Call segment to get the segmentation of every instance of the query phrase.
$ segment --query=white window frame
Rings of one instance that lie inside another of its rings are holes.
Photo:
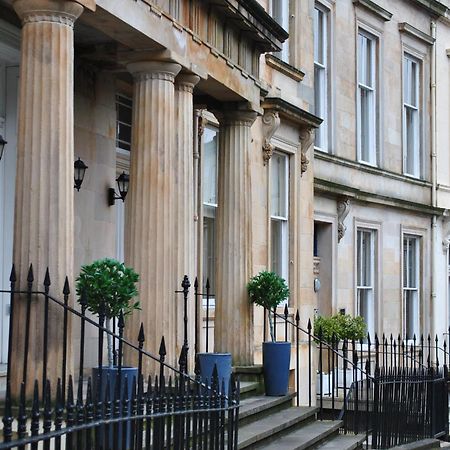
[[[379,38],[362,28],[359,28],[357,38],[357,157],[359,162],[373,166],[377,166],[378,129],[377,106],[378,61]],[[369,114],[367,121],[369,125],[368,148],[368,158],[363,153],[363,142],[362,97],[364,91],[371,102]],[[371,75],[369,82],[365,83],[361,76],[363,64],[366,60],[362,58],[361,42],[360,36],[371,42],[370,54],[368,55]]]
[[[377,299],[376,272],[378,268],[377,259],[377,248],[378,230],[365,227],[357,226],[356,231],[356,272],[355,276],[356,286],[356,311],[357,315],[362,317],[361,298],[361,292],[369,293],[369,300],[370,304],[365,307],[368,313],[368,317],[364,317],[367,327],[367,332],[373,337],[376,329]],[[363,252],[368,251],[364,248],[362,239],[359,239],[360,234],[365,233],[369,236],[370,248],[369,262],[370,278],[365,284],[360,283],[363,278],[364,269],[363,262],[367,260],[363,256]]]
[[[289,20],[290,16],[289,11],[289,6],[290,0],[270,0],[270,13],[276,22],[281,26],[289,33]],[[278,52],[273,53],[284,62],[289,63],[289,39],[285,39],[287,40],[282,44],[282,49]]]
[[[403,173],[411,177],[420,178],[422,174],[422,146],[421,137],[422,133],[421,100],[421,85],[422,87],[421,71],[422,61],[410,53],[406,51],[403,53],[402,68],[403,73],[402,92],[403,106],[402,111],[403,133]],[[413,166],[412,170],[407,169],[410,164],[407,159],[411,156],[408,152],[408,136],[410,135],[407,122],[407,111],[411,112],[414,116],[416,125],[413,131],[414,138],[413,161]],[[414,88],[415,94],[415,103],[409,102],[406,97],[406,93],[408,89],[407,64],[408,61],[414,65],[416,85]]]
[[[217,213],[218,203],[211,202],[204,199],[204,175],[206,168],[204,163],[205,159],[203,150],[201,169],[201,184],[202,218],[203,227],[202,234],[202,250],[203,254],[201,255],[202,261],[202,275],[203,283],[206,284],[207,279],[206,274],[205,253],[206,249],[204,244],[205,242],[205,217],[210,217],[206,215],[205,210],[207,208],[214,211],[215,227],[217,231]],[[204,142],[206,130],[211,130],[217,133],[216,165],[216,178],[215,176],[216,184],[216,202],[218,199],[218,169],[219,147],[218,138],[219,128],[212,123],[208,122],[201,138],[203,140],[202,147],[204,150]],[[215,308],[215,292],[214,280],[210,289],[211,296],[209,299],[209,308]],[[206,308],[207,306],[206,297],[203,297],[202,305]],[[206,294],[206,290],[202,285],[202,292]],[[217,239],[217,235],[216,233],[215,239]],[[214,267],[216,263],[214,260]]]
[[[420,276],[421,270],[421,236],[408,233],[404,233],[402,237],[402,331],[404,336],[411,340],[414,336],[407,334],[407,322],[406,297],[408,292],[416,294],[414,301],[416,303],[414,309],[416,317],[412,318],[414,323],[412,333],[418,337],[420,333],[421,313],[421,280]],[[415,242],[414,254],[415,265],[414,269],[416,282],[416,286],[411,286],[411,282],[409,278],[408,261],[409,263],[409,252],[407,249],[407,254],[405,258],[405,241],[410,240]]]
[[[281,237],[280,235],[281,245],[280,270],[277,273],[288,282],[289,278],[289,204],[290,194],[289,187],[290,169],[289,165],[290,159],[290,155],[286,153],[278,151],[275,151],[270,161],[270,198],[272,198],[273,166],[277,157],[283,159],[285,179],[283,181],[284,186],[283,191],[284,198],[283,202],[285,210],[283,214],[277,215],[272,214],[272,206],[270,203],[270,238],[271,242],[270,251],[270,266],[271,270],[274,270],[273,263],[273,254],[272,231],[273,224],[275,223],[280,226],[281,230]]]
[[[132,137],[130,131],[130,142],[123,141],[119,140],[119,125],[122,124],[131,128],[132,128],[132,118],[130,123],[123,122],[119,121],[118,117],[117,108],[116,109],[116,137],[115,142],[117,151],[123,154],[128,154],[131,150],[132,143],[131,141]],[[115,101],[115,105],[119,104],[131,110],[131,114],[132,116],[133,103],[133,99],[125,94],[121,93],[116,93]],[[119,144],[123,143],[130,146],[130,150],[123,149]],[[123,99],[132,104],[130,105],[120,100]]]
[[[329,95],[329,68],[330,64],[329,51],[330,44],[329,35],[329,22],[330,10],[316,1],[314,9],[314,79],[315,101],[315,115],[324,120],[316,131],[315,138],[315,148],[324,152],[329,152],[329,131],[328,127],[329,117],[329,104],[328,99]],[[322,45],[319,49],[319,20],[321,21],[322,27],[322,34],[321,39]]]

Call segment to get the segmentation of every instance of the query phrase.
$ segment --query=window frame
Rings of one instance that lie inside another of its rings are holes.
[[[116,127],[115,128],[116,134],[115,138],[115,142],[116,150],[120,153],[124,155],[129,155],[132,149],[132,133],[133,111],[133,98],[125,94],[120,92],[116,92],[115,97],[116,118],[115,123]],[[120,120],[119,119],[118,105],[120,105],[130,109],[131,115],[131,120],[129,124]],[[124,141],[119,138],[119,125],[123,125],[130,128],[130,142]],[[119,145],[122,143],[129,146],[129,149],[124,148]],[[119,98],[124,98],[127,102],[120,101]]]
[[[423,60],[405,48],[402,55],[402,138],[403,174],[411,177],[420,179],[423,175],[424,170],[423,157],[423,121],[422,104],[423,70]],[[408,138],[407,115],[406,110],[408,109],[416,114],[417,128],[414,132],[416,143],[414,152],[415,156],[415,167],[411,173],[408,169],[408,158],[409,154],[408,149]],[[407,81],[406,76],[406,68],[405,64],[407,60],[411,61],[416,66],[415,71],[415,81],[416,79],[415,93],[417,105],[407,103],[405,94]]]
[[[269,9],[271,17],[284,29],[289,33],[290,9],[290,0],[270,0]],[[282,43],[282,47],[281,51],[275,52],[274,51],[274,55],[284,62],[289,64],[290,57],[289,56],[289,38]],[[275,2],[281,2],[281,18],[279,19],[275,14]]]
[[[368,317],[370,321],[366,320],[367,330],[372,337],[376,331],[377,323],[377,307],[378,303],[377,298],[378,288],[377,284],[378,282],[377,278],[379,260],[378,262],[378,249],[379,229],[368,227],[364,225],[356,224],[355,247],[356,247],[355,256],[355,276],[356,306],[355,304],[356,315],[364,318],[361,313],[361,299],[359,293],[363,291],[372,293],[371,298],[371,308],[366,308],[372,315]],[[360,252],[364,243],[358,239],[360,233],[368,233],[370,237],[370,253],[369,257],[370,265],[370,284],[360,284],[359,282],[363,278],[363,271],[362,262],[366,260]],[[361,242],[361,247],[358,243]]]
[[[357,162],[375,167],[379,165],[379,110],[378,106],[379,102],[379,74],[380,70],[379,63],[380,36],[359,25],[356,40],[357,55],[356,62],[356,98],[357,120]],[[363,159],[363,148],[362,101],[362,92],[365,91],[371,99],[370,116],[366,123],[371,124],[370,128],[369,145],[369,158]],[[371,76],[370,85],[361,80],[361,68],[362,62],[360,46],[360,36],[371,42],[371,46],[369,58]]]
[[[269,164],[270,175],[269,190],[269,199],[270,243],[269,264],[270,270],[274,271],[273,260],[274,260],[273,253],[274,249],[272,235],[274,223],[280,224],[281,234],[280,238],[281,242],[280,250],[281,256],[280,261],[281,269],[278,274],[288,282],[289,282],[289,267],[290,245],[289,246],[290,226],[290,154],[279,150],[275,150]],[[283,180],[284,214],[280,215],[273,214],[272,207],[273,169],[273,165],[276,157],[282,157],[283,159],[285,180]]]
[[[331,42],[330,37],[331,31],[330,16],[331,12],[330,8],[321,3],[316,1],[314,5],[314,18],[313,23],[314,45],[314,87],[315,93],[320,92],[320,104],[319,106],[315,95],[315,115],[322,118],[324,120],[316,131],[314,145],[317,150],[327,153],[330,151],[330,132],[329,127],[330,107],[331,99],[329,99],[330,87],[329,77],[331,72],[330,68],[331,64],[330,50]],[[316,54],[316,42],[319,42],[318,36],[318,32],[320,28],[316,22],[316,11],[322,15],[322,49],[317,48],[321,55],[323,62],[317,61]],[[318,87],[319,84],[316,73],[320,73],[320,91]]]
[[[416,292],[416,306],[417,316],[414,321],[415,322],[414,327],[413,335],[419,336],[420,332],[422,315],[421,316],[422,300],[421,290],[422,288],[421,278],[422,256],[422,240],[423,236],[407,232],[402,233],[402,245],[401,249],[402,253],[402,281],[401,285],[402,293],[401,301],[402,307],[402,333],[405,339],[412,340],[413,336],[407,336],[406,297],[406,292]],[[409,258],[405,257],[405,240],[414,240],[415,244],[415,264],[416,266],[414,271],[417,282],[415,287],[409,286],[405,286],[405,283],[408,284],[408,275],[405,281],[405,274],[409,274],[407,262]]]

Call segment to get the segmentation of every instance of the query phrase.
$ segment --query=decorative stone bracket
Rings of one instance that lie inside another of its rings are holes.
[[[270,159],[273,153],[273,145],[271,144],[271,140],[273,136],[279,127],[281,122],[278,111],[266,111],[262,118],[262,126],[263,144],[262,148],[263,154],[264,165],[266,165]]]
[[[309,160],[307,157],[307,153],[314,141],[315,132],[313,128],[308,127],[301,130],[299,137],[300,141],[301,159],[301,176],[305,171],[306,173],[309,162]]]
[[[348,214],[350,210],[350,199],[347,197],[342,197],[337,200],[338,229],[338,241],[339,243],[344,236],[346,231],[346,227],[344,221]]]

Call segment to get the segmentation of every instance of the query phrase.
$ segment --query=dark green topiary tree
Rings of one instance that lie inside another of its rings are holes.
[[[91,264],[82,266],[80,274],[76,280],[76,292],[78,296],[78,300],[80,303],[82,294],[84,294],[87,302],[87,309],[94,314],[99,315],[103,309],[105,316],[107,329],[111,331],[111,319],[120,317],[121,311],[124,316],[131,314],[133,310],[140,309],[140,305],[138,301],[131,301],[138,293],[136,284],[139,280],[139,276],[133,269],[128,267],[116,260],[108,258],[99,260],[95,261]],[[113,367],[112,338],[110,334],[107,335],[108,351],[108,362],[110,367]]]
[[[285,280],[274,272],[262,271],[251,279],[247,285],[247,289],[250,301],[256,304],[268,309],[270,331],[272,342],[275,341],[274,337],[272,317],[272,311],[281,303],[289,297],[289,289]]]

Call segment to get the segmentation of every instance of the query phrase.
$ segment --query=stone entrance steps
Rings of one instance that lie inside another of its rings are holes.
[[[317,421],[318,408],[312,407],[298,407],[292,406],[295,395],[291,394],[281,397],[268,397],[258,394],[258,383],[243,383],[242,387],[243,393],[239,415],[239,430],[238,443],[239,449],[302,450],[311,449],[346,450],[361,449],[365,437],[361,435],[339,435],[340,421]]]

